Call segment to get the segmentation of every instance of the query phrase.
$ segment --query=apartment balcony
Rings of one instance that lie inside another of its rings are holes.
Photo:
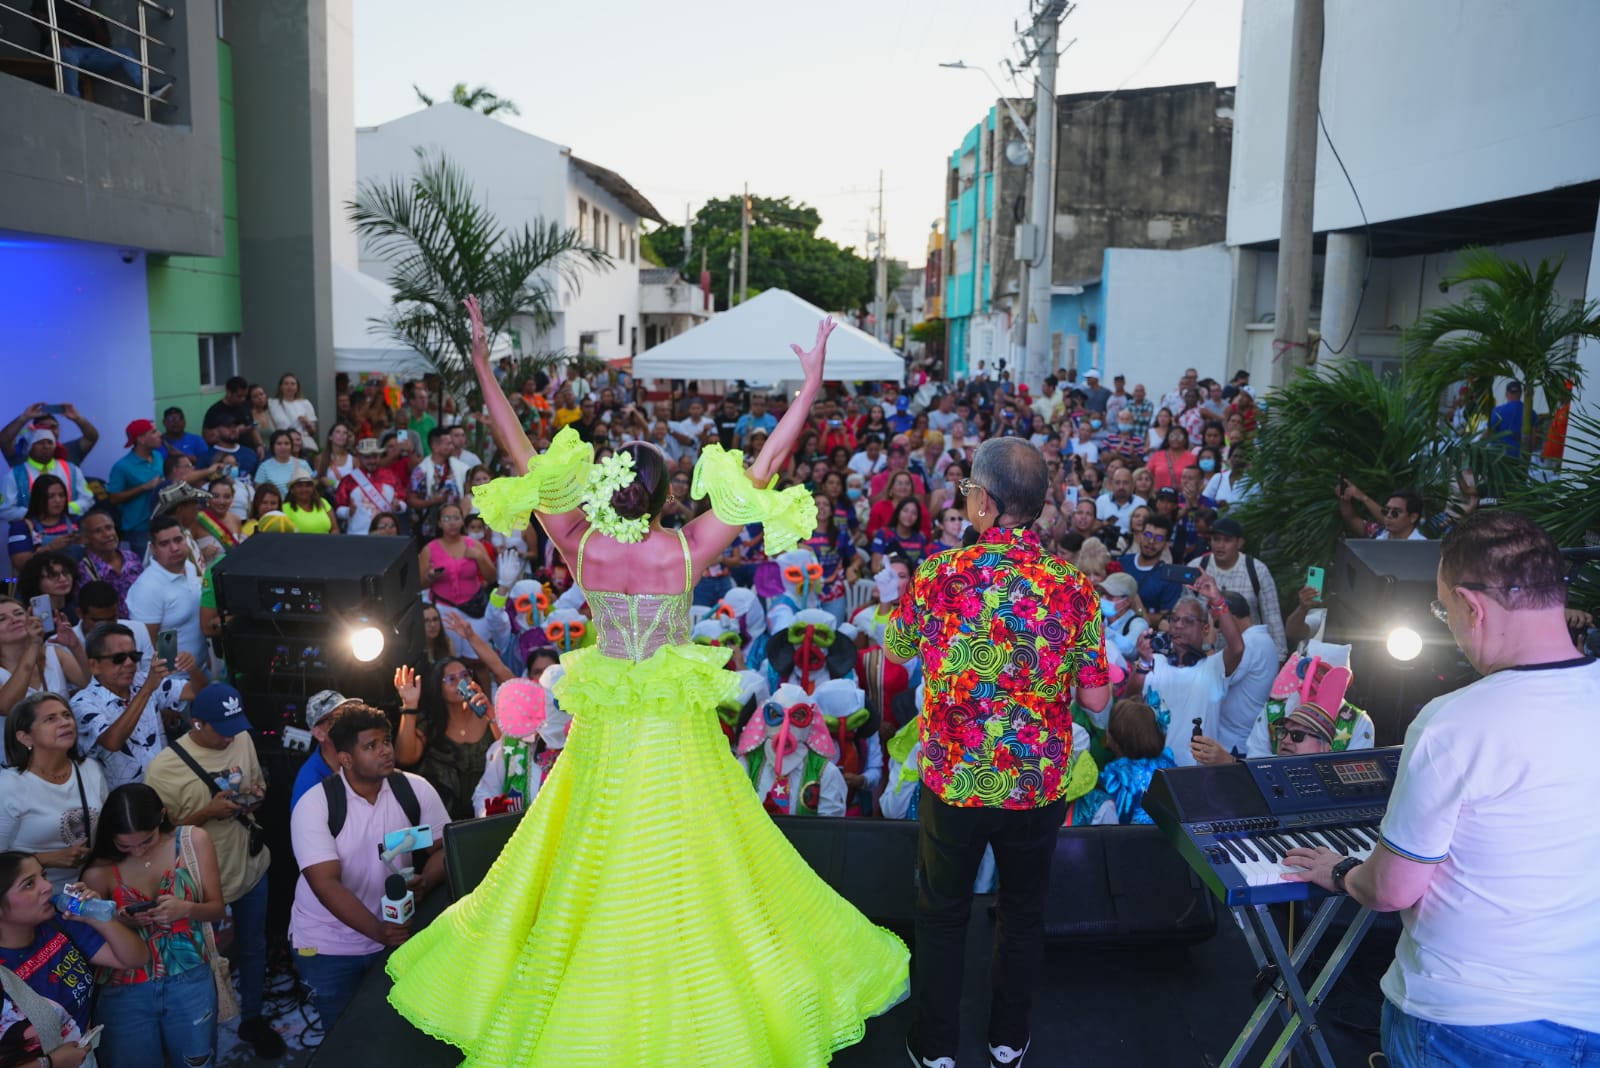
[[[76,0],[0,0],[0,114],[6,114],[6,136],[0,139],[0,229],[163,253],[219,256],[224,250],[222,156],[232,150],[232,130],[222,130],[217,12],[216,0],[99,0],[92,8]]]

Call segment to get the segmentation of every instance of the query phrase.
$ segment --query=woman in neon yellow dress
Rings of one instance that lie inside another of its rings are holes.
[[[746,474],[740,454],[708,445],[695,472],[692,494],[711,497],[713,509],[676,531],[659,526],[669,480],[665,460],[647,443],[631,443],[600,465],[571,429],[560,432],[547,453],[537,457],[490,370],[477,302],[469,298],[476,366],[497,440],[521,475],[482,486],[474,497],[491,528],[510,533],[535,514],[585,590],[599,631],[598,644],[566,654],[556,697],[574,719],[566,751],[481,886],[396,950],[387,968],[396,981],[389,999],[414,1025],[461,1048],[469,1066],[813,1068],[862,1036],[865,1020],[901,1000],[907,980],[907,949],[893,934],[874,926],[815,875],[771,822],[729,749],[715,710],[737,687],[737,676],[722,669],[729,650],[689,642],[689,605],[694,576],[719,557],[747,522],[762,521],[769,551],[787,549],[814,529],[814,501],[802,487],[779,493],[766,488],[798,436],[821,383],[830,321],[823,322],[811,352],[794,347],[807,376],[800,393]]]

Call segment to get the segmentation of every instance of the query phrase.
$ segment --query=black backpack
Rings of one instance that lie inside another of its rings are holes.
[[[336,838],[344,825],[347,815],[347,803],[342,776],[335,774],[323,780],[322,787],[327,801],[328,817],[328,827],[331,835]],[[405,773],[396,770],[388,776],[386,780],[408,819],[408,825],[413,826],[420,824],[420,803]]]

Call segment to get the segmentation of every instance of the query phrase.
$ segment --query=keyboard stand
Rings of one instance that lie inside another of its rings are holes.
[[[1259,968],[1272,970],[1273,980],[1222,1063],[1222,1068],[1238,1068],[1267,1027],[1269,1015],[1276,1014],[1284,1027],[1261,1063],[1264,1068],[1280,1068],[1296,1047],[1309,1038],[1312,1051],[1323,1068],[1337,1068],[1315,1016],[1375,918],[1370,908],[1362,907],[1307,992],[1299,976],[1346,898],[1334,895],[1322,901],[1301,941],[1290,955],[1266,905],[1236,906],[1233,910]]]

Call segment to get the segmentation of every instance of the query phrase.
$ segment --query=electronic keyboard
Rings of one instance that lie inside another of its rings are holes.
[[[1365,859],[1378,845],[1379,829],[1397,771],[1401,747],[1270,758],[1219,765],[1169,768],[1156,771],[1144,796],[1143,807],[1220,900],[1229,908],[1328,897],[1327,892],[1311,883],[1282,880],[1284,855],[1290,848],[1324,846],[1350,857]]]

